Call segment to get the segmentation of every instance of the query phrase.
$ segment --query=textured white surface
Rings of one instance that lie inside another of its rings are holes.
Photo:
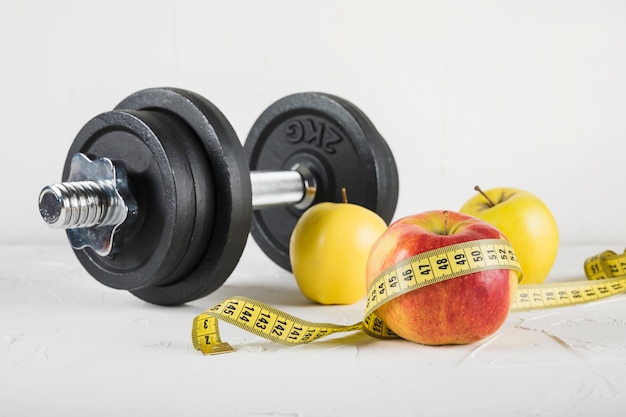
[[[360,320],[364,303],[347,306],[313,306],[301,296],[291,275],[277,268],[250,240],[240,264],[224,286],[210,296],[178,308],[150,306],[127,293],[102,286],[84,272],[67,246],[0,246],[0,408],[6,416],[60,415],[69,416],[167,416],[188,414],[218,416],[413,416],[417,415],[546,416],[623,416],[626,405],[626,296],[618,295],[600,302],[558,309],[513,313],[495,336],[471,346],[428,347],[404,341],[378,341],[358,332],[297,347],[282,347],[223,323],[220,328],[223,337],[237,349],[235,353],[206,357],[193,349],[190,336],[192,317],[230,295],[246,295],[266,302],[306,319],[348,324]],[[621,250],[605,246],[562,247],[549,281],[583,279],[582,264],[585,258],[606,249]]]

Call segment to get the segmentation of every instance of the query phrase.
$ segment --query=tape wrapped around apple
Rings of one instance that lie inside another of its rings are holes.
[[[508,315],[512,299],[517,289],[518,273],[508,269],[496,269],[476,272],[430,285],[404,294],[380,306],[376,311],[379,317],[397,334],[402,338],[422,344],[435,345],[472,343],[492,335],[501,327]],[[459,212],[438,210],[426,212],[405,217],[392,223],[372,247],[366,267],[366,283],[368,287],[385,269],[417,254],[459,243],[484,239],[506,239],[499,229],[481,219]]]

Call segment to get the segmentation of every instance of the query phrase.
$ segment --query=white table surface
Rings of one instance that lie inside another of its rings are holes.
[[[626,296],[621,294],[593,303],[556,309],[513,313],[495,335],[473,345],[430,347],[404,341],[380,341],[358,332],[295,347],[277,345],[227,324],[220,324],[221,336],[238,350],[233,353],[206,357],[193,349],[190,336],[192,317],[230,295],[244,295],[264,301],[307,320],[349,324],[362,319],[363,301],[349,306],[319,306],[310,304],[299,292],[291,275],[272,264],[251,239],[235,272],[220,289],[209,296],[184,306],[171,308],[149,305],[128,293],[104,287],[83,270],[68,246],[0,246],[0,416],[60,415],[65,416],[180,416],[186,414],[217,416],[433,416],[445,415],[490,416],[626,416]],[[548,282],[583,279],[583,259],[607,249],[622,250],[604,244],[561,248]]]

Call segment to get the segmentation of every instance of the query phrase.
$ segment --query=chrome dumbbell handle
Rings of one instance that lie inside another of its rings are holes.
[[[252,205],[254,210],[277,206],[293,205],[299,209],[306,209],[311,205],[315,197],[317,185],[314,175],[305,167],[297,165],[291,171],[252,171],[250,175],[252,190]]]
[[[43,188],[39,196],[39,211],[44,221],[52,228],[69,230],[71,246],[76,249],[90,247],[102,256],[110,255],[113,246],[112,242],[116,229],[124,223],[129,215],[129,207],[132,215],[137,210],[136,203],[129,190],[127,177],[123,166],[107,158],[102,158],[92,161],[86,156],[79,153],[72,158],[69,181],[50,185]],[[315,178],[309,170],[300,166],[295,166],[291,171],[261,171],[251,172],[250,177],[252,189],[252,205],[254,210],[277,206],[292,205],[300,209],[304,209],[311,205],[315,197],[316,185]]]

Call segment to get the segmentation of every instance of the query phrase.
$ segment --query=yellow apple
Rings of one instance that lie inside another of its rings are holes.
[[[371,247],[387,228],[385,221],[377,214],[361,206],[348,203],[323,202],[310,207],[299,219],[291,235],[289,252],[292,269],[299,288],[306,297],[315,302],[322,304],[351,304],[364,297],[366,290],[365,278],[367,261]]]
[[[463,205],[460,211],[486,221],[499,229],[510,241],[516,253],[523,272],[522,284],[531,284],[544,283],[553,265],[558,251],[559,239],[557,226],[554,217],[544,202],[534,194],[526,191],[514,188],[496,188],[484,191],[477,186],[478,193]]]

